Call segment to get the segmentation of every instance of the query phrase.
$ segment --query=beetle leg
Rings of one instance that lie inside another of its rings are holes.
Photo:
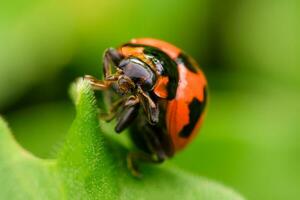
[[[133,96],[129,96],[126,100],[123,98],[120,99],[114,102],[111,107],[109,113],[102,113],[99,117],[107,122],[108,122],[115,118],[118,108],[120,108],[120,107],[123,103],[125,107],[130,107],[134,106],[139,103],[139,99],[135,96],[131,95]]]
[[[90,75],[86,75],[85,74],[84,79],[89,81],[92,86],[94,90],[104,90],[109,88],[113,82],[118,81],[120,76],[117,72],[116,74],[107,76],[105,79],[106,80],[100,80]]]
[[[101,113],[100,116],[101,119],[106,121],[108,122],[112,120],[116,115],[117,111],[123,103],[125,107],[130,107],[134,106],[139,103],[139,99],[135,96],[131,95],[133,96],[129,96],[127,99],[123,98],[116,100],[118,101],[113,102],[111,107],[108,113]]]
[[[94,90],[103,90],[108,89],[111,84],[111,82],[109,81],[103,80],[105,81],[101,80],[98,80],[98,79],[94,77],[89,75],[85,75],[84,78],[84,79],[89,81],[91,85]]]
[[[155,103],[154,102],[150,97],[148,94],[146,94],[139,86],[138,91],[138,93],[143,97],[145,98],[143,99],[146,99],[150,107],[156,107]]]
[[[125,128],[127,128],[136,117],[138,113],[139,107],[139,103],[135,104],[131,105],[133,106],[128,106],[124,108],[124,109],[120,114],[118,117],[117,121],[117,125],[115,127],[115,131],[118,133],[122,132]]]
[[[124,104],[124,106],[128,107],[133,106],[139,103],[140,102],[138,97],[136,96],[131,95],[131,97],[130,95]]]
[[[112,48],[107,48],[109,49],[106,49],[103,55],[103,73],[105,78],[110,76],[112,73],[112,66],[117,66],[122,59],[123,57],[116,49]]]
[[[122,99],[118,99],[117,101],[113,102],[111,108],[110,108],[108,113],[101,113],[100,115],[100,119],[105,120],[107,122],[108,122],[115,118],[118,108],[120,108],[120,107],[124,102],[124,98],[120,98]]]
[[[158,123],[159,119],[159,108],[157,103],[153,101],[149,95],[150,94],[145,93],[141,88],[138,88],[138,93],[140,101],[141,102],[146,113],[148,118],[149,123],[152,125],[154,125]]]
[[[88,80],[92,86],[94,90],[104,90],[110,87],[111,83],[116,81],[118,80],[121,73],[121,71],[117,69],[116,70],[115,74],[112,74],[112,68],[113,66],[117,66],[122,59],[122,55],[115,49],[113,48],[109,48],[105,50],[103,57],[103,67],[104,79],[106,80],[99,80],[96,78],[92,76],[88,75],[85,76],[84,79]]]

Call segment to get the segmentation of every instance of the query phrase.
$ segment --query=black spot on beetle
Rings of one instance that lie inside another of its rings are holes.
[[[167,85],[168,97],[166,97],[170,100],[175,98],[178,84],[179,76],[178,72],[177,63],[167,55],[167,54],[160,50],[154,47],[152,47],[146,46],[148,47],[144,47],[144,53],[152,56],[157,60],[158,60],[163,68],[162,74],[160,75],[164,76],[168,76],[169,77],[169,81]]]
[[[205,86],[203,93],[204,91],[204,98],[203,102],[200,102],[197,98],[193,98],[192,102],[189,105],[189,112],[190,110],[189,116],[189,120],[190,120],[188,124],[184,126],[182,130],[180,131],[179,136],[183,138],[187,138],[191,135],[194,128],[199,118],[203,112],[205,108],[207,99],[207,93],[206,88]]]
[[[190,56],[185,55],[187,54],[181,53],[180,52],[179,56],[178,56],[176,61],[178,62],[176,63],[182,64],[190,71],[194,73],[197,73],[197,66],[194,66],[191,61],[189,57]]]

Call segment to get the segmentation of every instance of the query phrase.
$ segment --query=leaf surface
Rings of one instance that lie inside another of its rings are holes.
[[[170,199],[174,200],[178,199],[221,200],[241,200],[243,198],[233,191],[221,185],[203,178],[192,175],[179,169],[167,163],[162,165],[142,165],[141,169],[144,175],[142,179],[138,179],[131,176],[126,166],[126,155],[129,151],[121,145],[114,142],[107,137],[100,128],[94,94],[87,82],[80,80],[73,85],[71,91],[73,100],[76,106],[76,117],[68,133],[63,146],[56,159],[41,159],[34,156],[17,144],[4,120],[0,118],[0,184],[1,190],[0,195],[0,199],[109,199],[150,199]]]

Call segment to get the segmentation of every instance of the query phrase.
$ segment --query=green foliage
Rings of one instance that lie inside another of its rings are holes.
[[[99,127],[98,116],[93,92],[87,83],[81,80],[77,84],[72,86],[72,94],[76,107],[76,117],[66,137],[65,143],[59,153],[56,159],[42,159],[35,157],[26,151],[16,143],[5,122],[1,118],[0,123],[0,164],[1,168],[0,175],[1,199],[165,199],[169,198],[176,199],[198,199],[207,200],[211,199],[226,200],[237,200],[244,199],[231,190],[213,182],[189,174],[166,164],[162,166],[143,165],[142,170],[144,177],[140,179],[132,177],[127,169],[125,161],[127,150],[120,145],[111,142],[103,133]]]

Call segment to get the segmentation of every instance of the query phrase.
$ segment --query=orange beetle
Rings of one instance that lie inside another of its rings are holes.
[[[184,148],[198,133],[204,118],[207,96],[207,82],[205,76],[198,66],[194,59],[187,55],[180,49],[173,45],[160,40],[148,38],[140,38],[134,39],[116,49],[112,48],[107,49],[104,54],[103,64],[104,80],[99,80],[89,75],[85,76],[96,90],[101,90],[112,88],[112,91],[120,96],[119,100],[112,105],[111,112],[105,116],[107,121],[117,117],[117,124],[114,130],[119,133],[129,126],[131,138],[134,142],[142,151],[128,154],[128,165],[134,175],[139,175],[135,161],[140,160],[159,163],[168,158],[173,156],[176,152]]]

